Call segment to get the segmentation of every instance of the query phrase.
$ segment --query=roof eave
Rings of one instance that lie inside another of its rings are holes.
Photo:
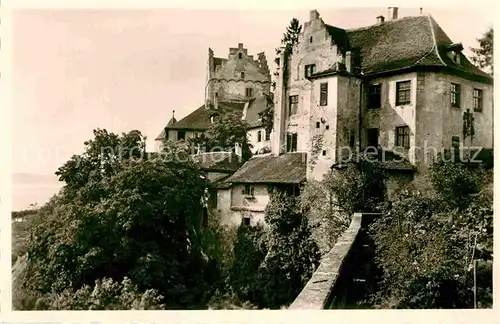
[[[490,84],[493,84],[493,78],[491,77],[483,76],[459,70],[455,68],[447,66],[425,66],[421,65],[419,66],[412,66],[379,72],[372,73],[368,73],[362,76],[367,79],[369,79],[398,74],[412,72],[424,71],[431,72],[440,72],[444,71],[451,74],[473,81]]]

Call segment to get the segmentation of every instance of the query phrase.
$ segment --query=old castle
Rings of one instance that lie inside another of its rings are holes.
[[[308,179],[321,179],[326,172],[339,165],[354,152],[363,152],[367,148],[375,148],[396,155],[398,159],[380,159],[379,166],[387,171],[390,188],[423,175],[436,152],[467,144],[463,134],[464,111],[474,115],[475,134],[472,146],[493,149],[493,81],[491,77],[473,65],[462,52],[462,45],[451,40],[430,15],[423,15],[399,18],[397,8],[390,8],[388,20],[379,15],[372,26],[353,29],[344,29],[326,24],[316,10],[312,10],[287,63],[281,55],[274,93],[274,126],[271,134],[266,133],[259,119],[259,113],[267,107],[272,80],[264,53],[258,54],[256,61],[241,44],[236,48],[231,48],[227,59],[215,57],[209,48],[206,94],[205,104],[181,120],[172,119],[157,139],[160,144],[165,140],[187,139],[203,132],[226,112],[239,110],[250,125],[249,140],[257,154],[241,166],[232,152],[217,154],[218,160],[198,157],[213,183],[209,210],[224,223],[237,224],[243,221],[250,225],[263,220],[264,209],[269,200],[268,189],[277,186],[299,193],[301,184]]]

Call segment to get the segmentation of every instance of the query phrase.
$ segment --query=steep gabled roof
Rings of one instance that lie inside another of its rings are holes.
[[[270,155],[266,156],[257,156],[250,159],[237,171],[230,177],[224,181],[226,182],[237,183],[272,183],[295,184],[303,182],[306,178],[306,171],[307,153],[287,153],[277,156]]]
[[[272,104],[272,102],[269,102],[269,99],[267,95],[264,95],[257,97],[250,100],[245,119],[248,124],[250,128],[253,128],[262,126],[260,115],[268,106],[268,104]]]
[[[163,140],[165,137],[166,134],[165,127],[160,134],[154,139],[157,140]],[[172,125],[176,123],[177,121],[173,115],[172,117],[167,124],[167,127]]]
[[[346,30],[349,48],[353,53],[357,53],[362,74],[366,76],[420,67],[430,67],[445,68],[477,77],[486,82],[490,81],[491,77],[470,63],[466,57],[462,54],[460,66],[456,64],[446,55],[446,49],[453,43],[431,16],[420,16],[406,17],[366,27]],[[327,29],[333,31],[341,40],[341,33],[328,25]]]
[[[242,112],[245,104],[244,102],[219,102],[217,110],[213,109],[206,109],[204,104],[203,105],[182,119],[172,125],[169,125],[165,128],[170,129],[180,129],[206,131],[211,125],[211,116],[214,114],[218,114],[222,116],[229,113],[234,112]]]

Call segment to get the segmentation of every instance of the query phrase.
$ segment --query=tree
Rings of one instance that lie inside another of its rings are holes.
[[[272,93],[268,95],[266,95],[267,99],[267,104],[265,109],[260,113],[261,122],[264,128],[266,133],[269,134],[272,132],[274,120],[274,96]]]
[[[60,170],[61,177],[67,180],[58,198],[40,209],[39,215],[44,221],[32,229],[28,244],[28,260],[27,273],[24,283],[25,288],[44,294],[61,294],[69,289],[74,292],[105,278],[121,281],[127,277],[143,292],[153,288],[166,298],[166,308],[200,307],[211,294],[210,279],[206,278],[208,265],[201,252],[200,243],[201,211],[201,199],[207,184],[200,171],[193,163],[159,159],[131,161],[135,153],[100,153],[103,146],[119,144],[130,149],[138,140],[137,134],[119,137],[104,131],[97,133],[95,139],[86,142],[86,150],[81,156],[83,163],[82,175],[77,175],[79,166],[68,162]],[[98,158],[103,158],[102,164]]]
[[[446,161],[440,161],[430,169],[432,180],[437,196],[422,193],[409,186],[398,195],[384,211],[383,216],[377,219],[370,228],[376,247],[376,263],[384,271],[377,298],[381,307],[410,308],[473,308],[475,293],[479,307],[491,307],[492,301],[493,208],[492,201],[492,190],[488,189],[480,179],[492,182],[477,168],[468,166],[469,163]],[[476,274],[477,286],[473,285]]]
[[[249,143],[247,135],[248,125],[246,121],[242,119],[241,113],[229,113],[224,116],[217,122],[211,125],[206,134],[206,146],[208,151],[218,150],[219,151],[232,151],[235,149],[235,145],[240,145],[242,149],[242,156],[245,161],[251,157],[251,151],[252,145]]]
[[[89,140],[84,143],[84,153],[74,156],[57,170],[56,174],[60,180],[66,183],[66,188],[75,191],[93,181],[98,182],[106,176],[116,173],[117,169],[127,166],[122,162],[144,158],[145,141],[141,133],[135,130],[120,136],[101,129],[93,130],[94,138]]]
[[[262,287],[260,268],[267,252],[263,241],[265,234],[263,227],[259,225],[252,227],[242,224],[238,228],[237,238],[233,248],[234,254],[234,260],[230,269],[229,278],[229,283],[239,299],[252,302],[257,305],[261,304],[262,292]]]
[[[260,300],[260,305],[269,308],[279,308],[285,305],[289,305],[298,295],[312,275],[319,264],[320,254],[318,246],[312,238],[307,217],[303,216],[296,198],[278,190],[271,193],[271,198],[265,210],[265,222],[270,226],[266,241],[267,253],[261,265],[261,289],[263,293]]]
[[[484,33],[482,37],[477,39],[479,46],[478,48],[471,48],[474,55],[472,58],[472,62],[481,68],[486,70],[489,74],[493,76],[493,28],[491,27]]]
[[[300,195],[300,205],[304,214],[308,217],[313,235],[323,254],[327,253],[333,246],[338,238],[349,226],[352,214],[356,212],[377,212],[380,204],[386,200],[385,178],[383,172],[364,160],[361,164],[349,163],[345,169],[329,171],[320,182],[312,180],[307,181]]]

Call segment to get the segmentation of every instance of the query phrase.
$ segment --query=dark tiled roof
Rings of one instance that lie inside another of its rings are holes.
[[[166,132],[165,127],[155,140],[163,140],[165,137]],[[172,117],[167,124],[167,127],[172,125],[176,123],[177,121],[173,115]]]
[[[232,152],[209,152],[193,155],[192,156],[193,161],[199,165],[201,169],[205,171],[232,172],[236,171],[243,163],[242,158]]]
[[[231,188],[232,184],[231,182],[227,181],[230,178],[228,177],[224,177],[224,178],[217,180],[213,182],[212,187],[216,189],[227,189]]]
[[[354,51],[359,53],[361,61],[361,69],[364,74],[369,74],[411,67],[428,54],[432,56],[432,49],[434,44],[432,32],[428,16],[418,16],[416,17],[407,17],[367,27],[357,29],[347,30],[350,46]],[[441,64],[437,56],[435,62],[428,61],[430,63]]]
[[[487,74],[470,63],[466,57],[462,55],[460,65],[453,63],[446,54],[446,49],[453,43],[431,16],[423,16],[406,17],[363,28],[346,30],[347,34],[349,47],[354,53],[359,55],[359,64],[364,75],[369,75],[400,70],[417,67],[444,67],[491,80]],[[342,34],[337,31],[337,37]],[[329,31],[331,26],[326,26]]]
[[[270,103],[267,95],[263,95],[253,99],[249,102],[249,106],[247,110],[246,117],[245,119],[248,124],[250,128],[259,127],[262,125],[259,114],[265,110],[268,106],[268,103],[272,104],[272,100]]]
[[[340,46],[342,50],[347,50],[349,47],[349,40],[347,36],[346,30],[340,28],[325,24],[325,26],[328,32],[336,44]]]
[[[340,168],[347,165],[349,163],[359,163],[363,161],[370,162],[376,167],[387,170],[412,171],[416,170],[415,166],[412,165],[407,159],[402,156],[391,151],[386,150],[381,154],[366,153],[362,152],[358,153],[354,153],[350,156],[344,156],[339,163],[334,164],[331,168]]]
[[[267,155],[269,156],[257,156],[250,159],[226,181],[233,183],[300,183],[306,179],[306,171],[307,153],[287,153],[279,156]]]
[[[208,129],[211,125],[211,116],[216,113],[223,115],[233,112],[242,112],[245,104],[244,102],[219,102],[217,110],[211,109],[205,109],[205,105],[203,105],[182,119],[172,125],[165,127],[168,129],[187,129],[198,130],[203,131]]]

